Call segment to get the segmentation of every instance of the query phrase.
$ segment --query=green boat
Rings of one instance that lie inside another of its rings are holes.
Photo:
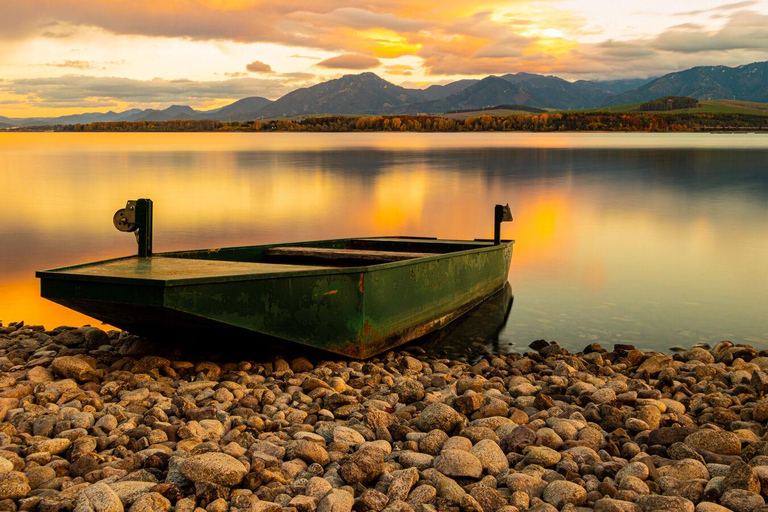
[[[184,333],[211,338],[230,330],[247,331],[268,339],[284,340],[354,358],[364,359],[437,330],[461,316],[504,287],[507,282],[514,241],[500,239],[500,222],[512,220],[508,205],[495,207],[495,240],[444,240],[406,236],[357,238],[158,253],[152,253],[152,200],[131,201],[114,215],[115,226],[122,231],[136,232],[139,248],[138,255],[37,272],[43,297],[132,333],[155,337],[165,332]]]

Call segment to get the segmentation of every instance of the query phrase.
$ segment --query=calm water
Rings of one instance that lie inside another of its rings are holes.
[[[575,349],[594,341],[610,344],[619,341],[657,349],[725,339],[768,347],[768,135],[653,134],[0,134],[0,319],[5,322],[20,320],[49,326],[97,322],[40,299],[35,270],[134,253],[136,240],[112,227],[112,214],[129,199],[151,197],[155,203],[155,247],[156,251],[342,237],[404,234],[450,238],[492,237],[492,204],[509,201],[516,221],[503,226],[503,236],[517,239],[510,276],[515,303],[500,339],[504,349],[520,349],[536,338],[554,340]]]

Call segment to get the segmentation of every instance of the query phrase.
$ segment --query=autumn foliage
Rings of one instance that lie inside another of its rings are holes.
[[[727,113],[641,113],[637,112],[619,113],[567,112],[563,113],[523,114],[504,116],[483,115],[462,120],[428,115],[416,115],[356,117],[333,116],[298,119],[260,120],[241,122],[222,122],[211,120],[147,121],[131,122],[100,122],[55,127],[60,131],[94,132],[99,131],[122,132],[266,131],[297,132],[346,132],[359,131],[444,132],[489,131],[517,131],[540,132],[575,131],[664,132],[680,132],[746,130],[768,130],[768,116]]]

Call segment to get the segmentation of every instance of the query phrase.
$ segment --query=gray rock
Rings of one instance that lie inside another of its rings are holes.
[[[247,471],[243,464],[232,456],[223,453],[213,452],[209,452],[185,458],[179,465],[179,471],[184,477],[193,482],[207,482],[227,487],[237,486],[246,475]]]
[[[434,467],[441,473],[448,476],[453,477],[473,478],[477,479],[482,476],[483,467],[479,459],[468,451],[447,449],[449,450],[443,450],[439,456],[435,458]]]
[[[119,496],[105,483],[98,482],[89,486],[79,494],[75,502],[74,512],[123,512],[124,508]]]

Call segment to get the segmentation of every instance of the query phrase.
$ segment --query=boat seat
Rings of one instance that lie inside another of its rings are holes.
[[[408,252],[363,250],[308,247],[289,246],[285,247],[275,247],[267,249],[264,254],[271,257],[280,257],[303,258],[335,260],[355,260],[385,262],[393,262],[435,256],[435,253]]]

